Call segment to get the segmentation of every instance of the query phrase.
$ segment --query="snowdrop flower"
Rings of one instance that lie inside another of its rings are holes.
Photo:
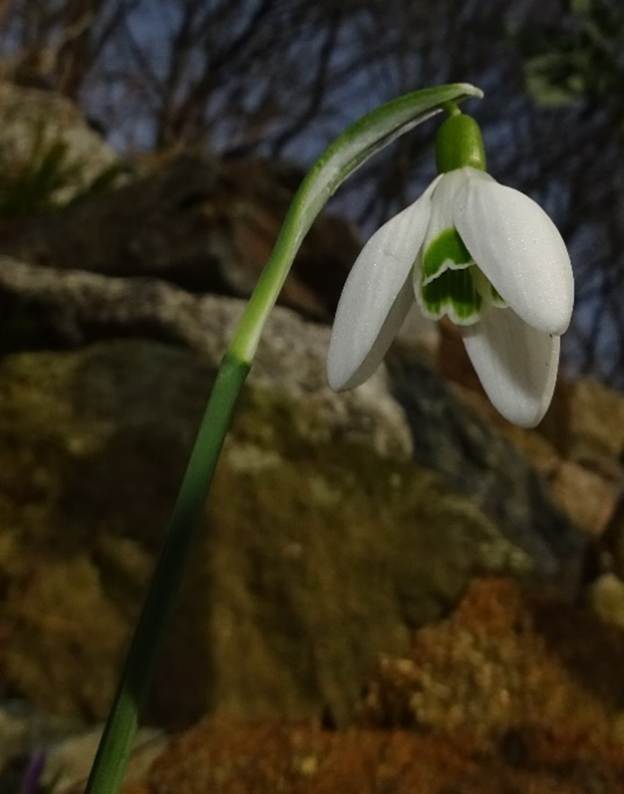
[[[551,401],[557,373],[561,336],[569,325],[573,304],[573,278],[569,256],[562,238],[552,221],[534,201],[517,190],[501,185],[485,172],[485,159],[480,131],[474,120],[455,109],[439,130],[436,144],[439,175],[418,200],[390,220],[371,237],[356,260],[340,299],[331,337],[328,359],[328,381],[335,391],[355,387],[366,380],[379,365],[415,300],[425,316],[436,320],[445,316],[460,329],[467,352],[490,401],[505,418],[520,426],[531,427],[539,424]]]

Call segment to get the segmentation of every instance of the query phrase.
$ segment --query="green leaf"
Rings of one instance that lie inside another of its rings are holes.
[[[556,108],[568,106],[579,100],[583,87],[583,83],[578,73],[574,69],[570,56],[563,53],[547,53],[530,58],[525,65],[525,75],[527,90],[536,102],[546,107]]]
[[[472,97],[483,98],[483,92],[474,86],[462,83],[445,85],[421,90],[404,95],[381,106],[353,124],[329,146],[308,174],[301,187],[301,196],[299,200],[295,199],[300,218],[307,230],[329,198],[351,174],[372,156],[402,135],[444,109],[445,105]]]

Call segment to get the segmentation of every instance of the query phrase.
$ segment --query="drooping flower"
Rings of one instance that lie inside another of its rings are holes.
[[[569,325],[573,304],[574,285],[569,255],[561,235],[546,213],[529,196],[500,184],[486,173],[481,135],[474,119],[455,111],[440,128],[437,141],[438,176],[416,202],[391,219],[371,237],[356,260],[340,299],[331,337],[328,359],[328,381],[336,391],[353,387],[365,381],[379,365],[415,300],[425,316],[436,320],[446,315],[460,330],[468,355],[492,403],[507,420],[529,428],[539,423],[552,400],[559,360],[560,338]]]

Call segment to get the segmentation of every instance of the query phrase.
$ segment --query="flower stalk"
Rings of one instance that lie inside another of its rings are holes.
[[[482,97],[482,91],[468,84],[450,84],[407,94],[371,112],[350,127],[330,145],[305,177],[292,202],[269,260],[243,313],[219,369],[166,533],[163,546],[127,656],[118,687],[86,788],[86,794],[116,794],[121,786],[160,644],[182,580],[189,549],[194,538],[222,447],[233,416],[237,400],[252,363],[263,329],[306,233],[328,200],[346,179],[372,155],[418,124],[444,109],[446,105],[471,97]]]

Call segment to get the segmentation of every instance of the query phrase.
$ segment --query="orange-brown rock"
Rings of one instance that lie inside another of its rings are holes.
[[[530,593],[505,580],[474,581],[453,616],[416,632],[410,657],[386,660],[371,685],[360,726],[336,733],[307,723],[269,721],[245,723],[228,719],[206,720],[176,739],[156,760],[143,782],[128,788],[124,794],[261,794],[280,791],[296,794],[339,794],[500,794],[507,791],[534,794],[617,794],[624,790],[624,749],[622,729],[624,634],[605,625],[585,609],[562,604],[548,593]]]
[[[419,730],[469,734],[490,750],[510,729],[555,736],[563,732],[566,741],[573,738],[580,748],[622,740],[623,716],[620,706],[624,697],[624,684],[620,672],[624,665],[624,633],[600,621],[591,610],[565,604],[551,594],[526,591],[511,581],[488,579],[473,582],[455,613],[446,620],[423,628],[415,634],[411,655],[401,659],[385,659],[370,685],[364,717],[370,725],[414,728]]]
[[[590,791],[620,793],[624,784],[624,757],[618,748],[595,745],[591,752],[584,753],[573,741],[562,742],[562,737],[537,733],[531,737],[510,735],[495,752],[484,754],[469,737],[458,735],[450,737],[416,735],[403,731],[357,730],[335,733],[308,726],[271,723],[248,725],[220,721],[202,723],[182,737],[156,761],[143,785],[133,784],[124,794],[267,794],[277,792],[292,794],[439,794],[500,794],[504,792],[527,792],[531,794],[586,794]]]

